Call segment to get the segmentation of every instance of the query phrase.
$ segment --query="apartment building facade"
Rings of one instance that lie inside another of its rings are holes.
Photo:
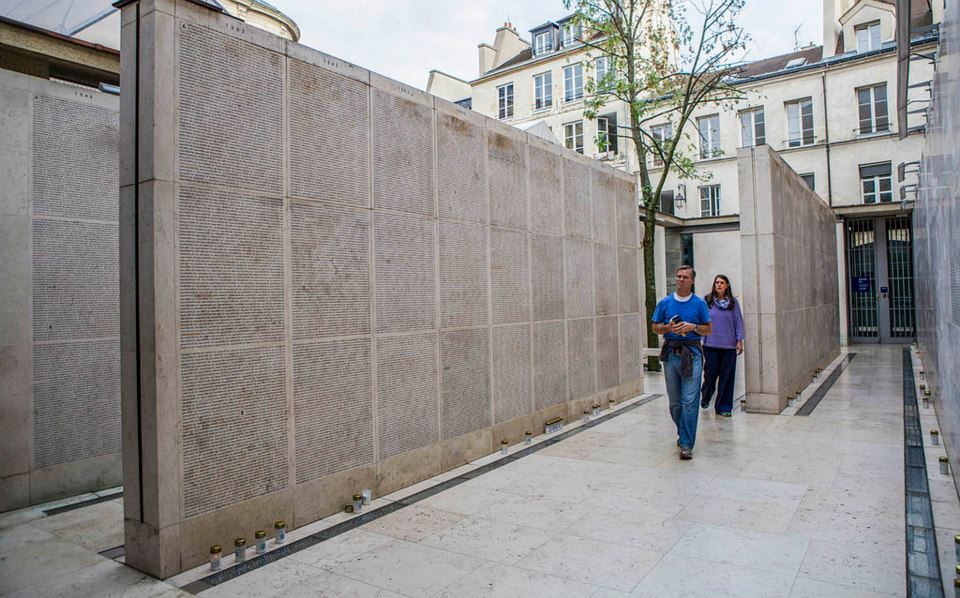
[[[844,341],[897,341],[914,336],[912,272],[909,264],[912,187],[900,188],[910,182],[911,163],[921,159],[926,91],[922,84],[934,75],[930,61],[922,58],[935,51],[940,13],[933,2],[914,0],[911,13],[913,54],[918,58],[911,65],[911,80],[920,82],[910,93],[911,107],[906,134],[902,140],[895,116],[897,64],[895,36],[896,8],[893,0],[824,0],[824,44],[800,48],[791,53],[742,64],[736,81],[744,97],[734,104],[700,106],[685,129],[681,147],[696,163],[698,178],[690,179],[669,172],[658,211],[657,245],[658,295],[672,290],[672,267],[680,262],[691,263],[698,269],[704,290],[715,273],[727,274],[737,289],[741,280],[737,154],[740,148],[764,144],[771,145],[837,214],[838,255],[843,255],[838,282],[846,310],[841,316]],[[592,119],[583,118],[583,83],[608,67],[604,58],[577,41],[569,17],[531,29],[528,42],[508,24],[498,30],[494,46],[480,45],[480,75],[456,93],[470,96],[473,109],[521,127],[543,122],[565,146],[632,172],[639,170],[630,140],[604,143],[611,126],[628,125],[626,104],[613,100]],[[673,136],[673,126],[667,121],[651,124],[654,135]],[[663,167],[650,155],[647,162],[655,178]],[[907,180],[898,181],[898,165],[906,164]],[[433,72],[430,80],[444,80],[444,74]]]

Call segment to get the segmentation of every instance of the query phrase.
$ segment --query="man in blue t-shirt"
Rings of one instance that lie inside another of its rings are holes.
[[[680,459],[691,459],[696,436],[699,396],[703,365],[701,337],[712,332],[709,310],[705,301],[692,293],[696,272],[690,265],[681,265],[676,270],[676,292],[660,300],[651,318],[652,331],[665,337],[660,357],[663,369],[671,416],[677,427]]]

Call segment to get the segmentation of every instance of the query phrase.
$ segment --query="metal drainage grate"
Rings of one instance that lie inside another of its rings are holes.
[[[62,506],[44,510],[43,513],[48,516],[52,516],[97,504],[114,500],[123,496],[123,492],[121,491],[115,493],[86,500]]]
[[[848,353],[844,359],[829,375],[813,394],[798,410],[794,415],[801,416],[809,416],[832,387],[843,371],[855,357],[857,353]]]
[[[943,593],[932,510],[925,464],[910,350],[905,347],[902,352],[904,425],[905,495],[907,589],[907,598],[944,598]]]

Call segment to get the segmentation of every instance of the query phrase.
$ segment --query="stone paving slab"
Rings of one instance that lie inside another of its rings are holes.
[[[703,410],[693,461],[679,462],[664,398],[657,399],[384,517],[201,592],[200,595],[327,596],[581,596],[595,598],[637,596],[749,596],[887,598],[905,593],[903,434],[889,432],[902,412],[899,347],[857,347],[858,357],[840,377],[894,369],[898,371],[872,378],[870,395],[827,393],[809,417],[736,413],[728,420]],[[0,594],[23,596],[57,593],[165,596],[179,592],[82,547],[115,516],[106,502],[85,513],[83,509],[47,518],[14,513],[0,516],[0,558]],[[943,575],[952,574],[952,538],[960,529],[960,504],[948,478],[933,471],[930,480]],[[181,585],[206,575],[203,567],[168,580]],[[936,446],[925,457],[936,466]],[[657,379],[651,375],[647,388],[656,392]],[[313,525],[318,530],[331,526],[332,519]],[[392,499],[401,501],[412,493],[402,492]],[[310,531],[291,530],[298,538]],[[42,565],[26,567],[24,559]],[[475,471],[478,461],[462,471]]]

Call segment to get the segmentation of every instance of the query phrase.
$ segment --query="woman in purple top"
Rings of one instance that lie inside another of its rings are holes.
[[[707,410],[716,388],[717,396],[715,406],[716,414],[730,418],[733,406],[733,398],[737,356],[742,353],[744,333],[743,318],[739,303],[734,296],[729,280],[725,275],[719,274],[714,279],[712,289],[704,298],[708,306],[713,328],[711,334],[704,337],[703,347],[704,365],[704,379],[701,389],[701,407]]]

